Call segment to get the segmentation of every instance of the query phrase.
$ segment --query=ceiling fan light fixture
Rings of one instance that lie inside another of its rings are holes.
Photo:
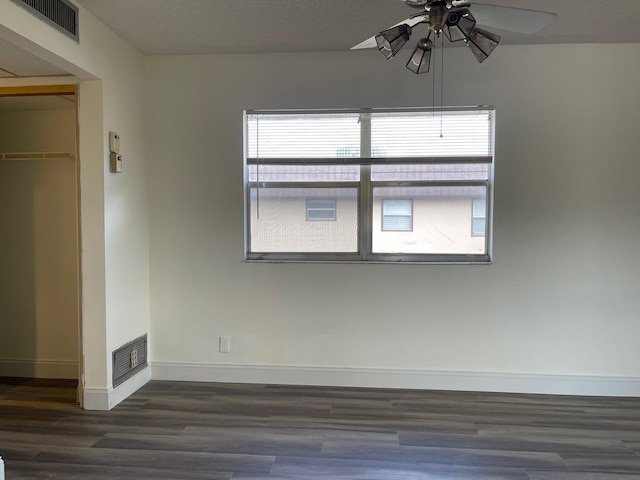
[[[384,31],[375,36],[375,39],[379,50],[387,59],[391,59],[405,44],[408,40],[411,34],[411,27],[406,24],[401,24]]]
[[[481,63],[486,60],[500,42],[501,37],[498,35],[476,27],[471,34],[465,40],[465,42],[475,56],[479,63]]]
[[[464,40],[468,38],[472,33],[476,25],[476,21],[468,8],[454,10],[449,12],[446,19],[443,30],[446,37],[452,42]]]
[[[406,65],[406,68],[416,74],[420,74],[429,72],[433,45],[429,37],[420,40],[409,60]]]

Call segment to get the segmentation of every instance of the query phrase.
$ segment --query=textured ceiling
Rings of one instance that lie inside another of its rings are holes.
[[[343,51],[416,12],[398,0],[72,0],[85,7],[145,54],[267,53],[290,52]],[[640,0],[489,0],[492,4],[554,12],[559,15],[554,23],[535,35],[524,35],[498,31],[502,36],[501,44],[604,43],[640,43]],[[0,38],[0,78],[63,75],[67,73]],[[82,17],[80,17],[80,30],[82,39]]]
[[[269,53],[282,52],[345,51],[352,46],[416,12],[398,0],[76,0],[145,54]],[[531,36],[504,32],[501,44],[605,43],[640,43],[640,0],[491,0],[485,3],[554,12],[559,15],[554,23],[539,33]]]

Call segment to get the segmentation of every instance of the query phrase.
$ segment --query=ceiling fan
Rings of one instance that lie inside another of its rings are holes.
[[[483,62],[493,51],[502,38],[496,34],[479,27],[478,25],[525,34],[532,34],[538,32],[549,24],[557,17],[555,13],[478,3],[467,0],[400,0],[410,7],[421,11],[351,48],[351,50],[371,48],[377,48],[388,59],[394,57],[410,38],[414,27],[424,23],[428,28],[428,35],[420,39],[414,51],[406,65],[408,69],[417,74],[428,73],[430,66],[431,56],[435,41],[442,33],[452,42],[464,41],[479,62]]]

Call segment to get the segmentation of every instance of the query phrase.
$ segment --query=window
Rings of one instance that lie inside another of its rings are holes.
[[[493,161],[494,111],[489,108],[468,109],[349,110],[341,111],[249,111],[245,113],[245,252],[247,260],[445,263],[486,263],[491,261],[491,234],[489,230],[493,187]]]
[[[306,217],[307,221],[336,221],[336,199],[307,199],[306,204],[306,209],[307,213]]]
[[[483,198],[477,198],[472,200],[472,236],[485,236],[486,230],[486,200]]]
[[[408,199],[382,199],[382,231],[411,231],[413,227],[413,207],[412,200]]]

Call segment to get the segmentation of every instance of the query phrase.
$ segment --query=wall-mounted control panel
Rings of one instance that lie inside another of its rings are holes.
[[[122,155],[121,155],[117,153],[110,153],[110,169],[112,173],[122,173]]]
[[[110,161],[110,171],[113,173],[122,173],[122,157],[120,154],[120,135],[116,132],[109,132],[109,139]]]
[[[114,132],[109,132],[109,149],[111,153],[120,153],[120,136],[118,133]]]

